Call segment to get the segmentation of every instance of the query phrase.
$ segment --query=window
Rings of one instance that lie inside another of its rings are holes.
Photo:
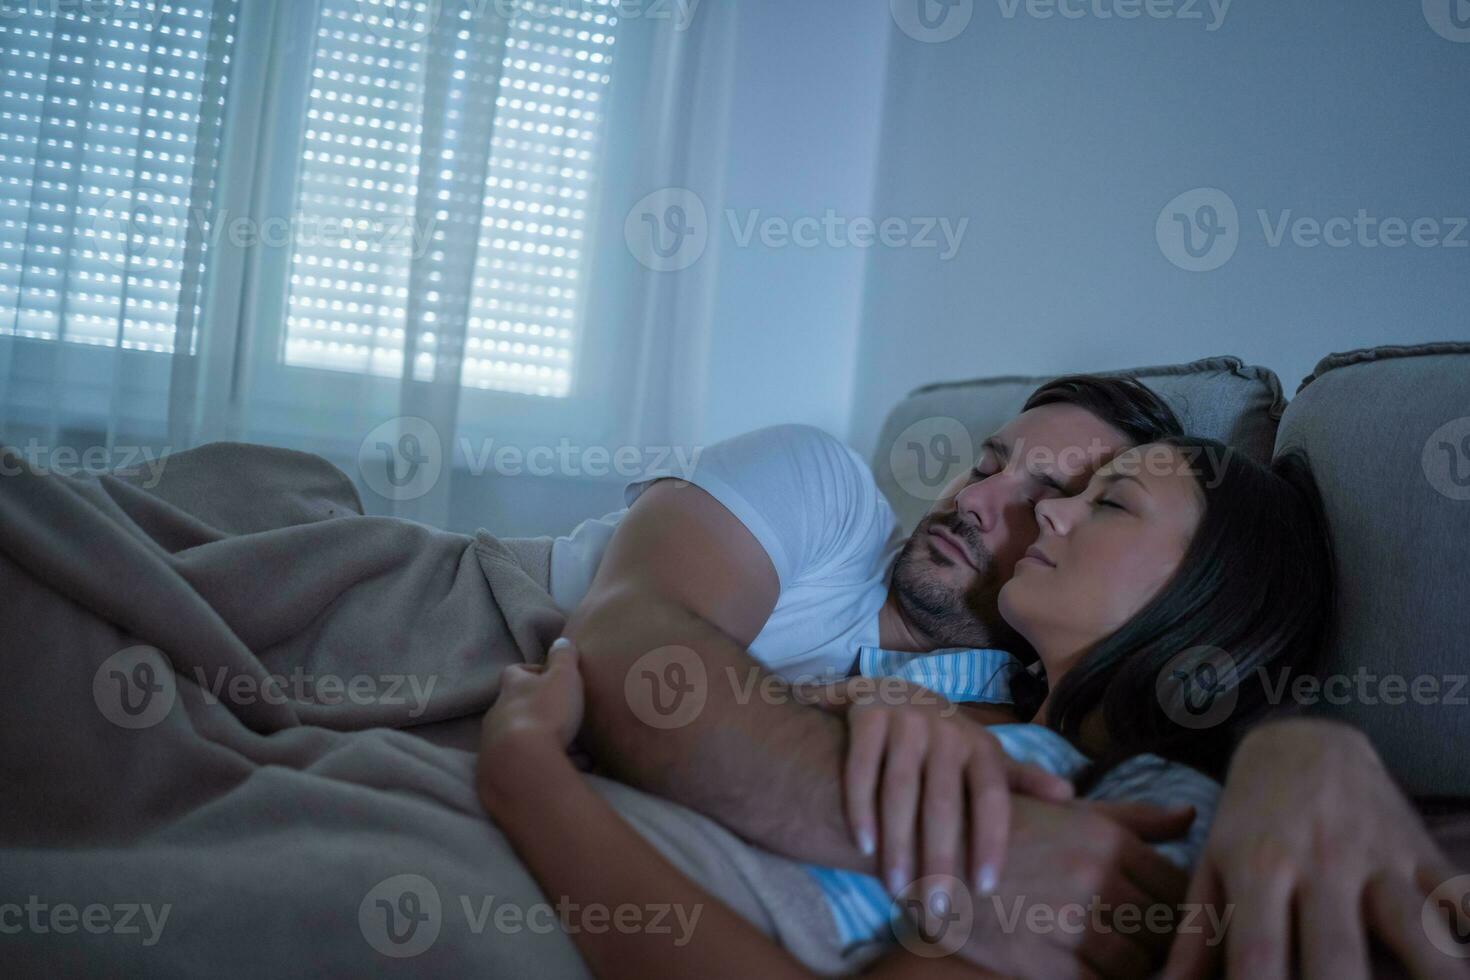
[[[609,99],[631,116],[644,75],[611,82],[617,0],[0,0],[0,430],[60,441],[168,440],[177,447],[215,439],[244,439],[350,459],[366,429],[393,415],[432,414],[459,454],[461,439],[608,439],[621,422],[635,375],[611,363],[634,349],[617,285],[602,288],[601,319],[586,327],[587,277],[615,275],[619,253],[593,264],[588,243],[608,220],[597,200],[631,173],[627,145],[607,146]],[[627,67],[639,68],[642,38],[617,40]]]
[[[0,297],[0,333],[29,339],[169,353],[180,345],[192,352],[202,270],[207,257],[210,230],[202,218],[191,226],[190,216],[206,214],[219,146],[219,125],[230,66],[235,0],[114,0],[110,3],[62,4],[4,1],[0,3]]]
[[[453,31],[434,26],[438,0],[324,0],[317,35],[299,177],[282,360],[287,365],[400,378],[409,355],[413,378],[430,379],[442,363],[457,364],[463,387],[555,397],[571,393],[579,339],[593,192],[601,155],[617,1],[443,4],[443,16],[458,19]]]

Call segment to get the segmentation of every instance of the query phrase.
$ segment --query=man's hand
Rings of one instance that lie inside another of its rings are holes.
[[[958,954],[976,965],[1009,977],[1053,979],[1147,977],[1162,959],[1173,933],[1167,928],[1148,929],[1150,907],[1167,906],[1171,917],[1185,892],[1188,875],[1142,842],[1171,840],[1185,833],[1194,817],[1192,808],[1164,810],[1146,804],[1073,802],[1061,805],[1019,796],[1012,799],[1013,816],[1006,864],[993,895],[975,897],[973,930]]]
[[[858,848],[870,856],[881,839],[883,878],[891,894],[900,895],[918,868],[920,877],[934,877],[939,901],[950,899],[942,884],[952,879],[970,882],[973,889],[987,895],[994,888],[1005,859],[1012,791],[1058,802],[1072,798],[1071,783],[1035,767],[1018,764],[1008,758],[997,739],[976,721],[923,704],[862,702],[847,711],[849,738],[844,780],[846,808]],[[968,875],[962,866],[968,853]]]
[[[1470,976],[1465,964],[1438,951],[1429,930],[1443,930],[1435,938],[1454,949],[1446,923],[1421,915],[1427,894],[1457,873],[1427,835],[1421,820],[1398,791],[1367,739],[1352,728],[1332,722],[1304,719],[1267,724],[1247,736],[1236,753],[1206,849],[1190,887],[1188,903],[1234,907],[1224,950],[1226,976],[1256,980],[1302,976],[1312,980],[1367,980],[1369,931],[1387,945],[1417,979]],[[1179,936],[1165,974],[1173,980],[1210,976],[1220,965],[1221,945],[1208,946],[1202,933]],[[1293,927],[1301,961],[1292,963]]]

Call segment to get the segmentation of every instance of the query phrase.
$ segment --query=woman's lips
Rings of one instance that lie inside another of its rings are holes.
[[[1025,553],[1021,561],[1031,560],[1047,567],[1055,568],[1055,563],[1050,560],[1037,546],[1032,545]]]
[[[939,526],[931,526],[928,532],[936,548],[954,560],[975,568],[975,566],[962,542],[951,532]]]

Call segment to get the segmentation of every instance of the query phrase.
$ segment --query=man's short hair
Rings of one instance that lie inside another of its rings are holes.
[[[1183,436],[1183,427],[1175,412],[1153,391],[1132,378],[1076,374],[1057,378],[1042,385],[1026,400],[1023,411],[1049,404],[1069,404],[1085,409],[1126,436],[1135,445],[1144,445],[1164,438]]]

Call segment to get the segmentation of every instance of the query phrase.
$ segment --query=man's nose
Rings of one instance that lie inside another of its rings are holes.
[[[1024,497],[1017,482],[1004,473],[1000,473],[967,486],[956,497],[955,506],[962,518],[975,524],[983,534],[996,529],[1006,508],[1010,506],[1024,505]]]

